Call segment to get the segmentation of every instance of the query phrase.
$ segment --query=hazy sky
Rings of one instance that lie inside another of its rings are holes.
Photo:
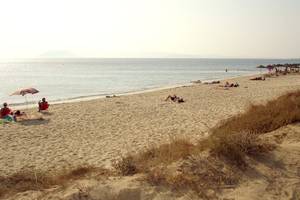
[[[300,58],[300,0],[2,0],[0,4],[0,58],[52,56],[103,57],[231,57],[274,58]]]

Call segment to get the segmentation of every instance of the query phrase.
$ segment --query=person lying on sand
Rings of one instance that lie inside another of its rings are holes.
[[[24,112],[19,111],[21,110],[17,110],[13,115],[14,121],[17,122],[31,121],[38,120],[44,120],[44,118],[43,117],[38,115],[39,116],[29,116]]]
[[[39,111],[38,109],[39,112],[48,110],[49,106],[49,105],[45,98],[42,98],[42,101],[39,101],[38,105]]]
[[[118,97],[116,95],[107,95],[106,98],[111,98]]]
[[[174,93],[174,95],[170,96],[172,95],[168,95],[168,97],[164,100],[167,101],[170,99],[173,101],[174,101],[178,98],[177,97]]]
[[[256,77],[249,79],[252,80],[263,80],[264,81],[265,80],[265,76],[261,76],[263,77]]]
[[[239,87],[239,84],[237,82],[232,86],[235,87]]]
[[[227,82],[226,82],[224,86],[222,85],[219,86],[222,87],[229,88],[232,87],[239,87],[239,84],[236,82],[235,84]]]
[[[13,114],[14,121],[18,122],[16,121],[22,121],[28,119],[28,117],[26,113],[24,112],[19,111],[21,110],[17,110],[17,111],[13,113]]]
[[[179,103],[181,103],[186,102],[182,99],[184,98],[179,97],[174,94],[173,96],[170,95],[164,100],[167,101],[170,99],[171,99],[171,101]]]

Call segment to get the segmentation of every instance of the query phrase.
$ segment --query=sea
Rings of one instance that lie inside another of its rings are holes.
[[[0,78],[1,82],[0,93],[0,103],[6,102],[13,106],[35,103],[44,96],[50,102],[63,102],[73,100],[82,100],[92,98],[104,97],[108,95],[117,95],[166,87],[170,87],[189,84],[193,81],[198,80],[204,81],[213,80],[218,80],[233,77],[262,73],[264,69],[255,68],[259,65],[293,63],[299,63],[300,59],[232,59],[215,59],[157,58],[108,58],[106,59],[71,58],[67,59],[23,59],[0,61]],[[30,87],[37,88],[40,92],[34,95],[18,96],[10,96],[10,94],[17,90]]]

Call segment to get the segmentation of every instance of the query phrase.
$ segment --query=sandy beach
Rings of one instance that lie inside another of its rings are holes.
[[[229,80],[231,82],[238,82],[241,87],[225,90],[215,85],[196,84],[194,85],[161,90],[152,92],[79,102],[51,105],[49,114],[43,114],[44,121],[37,120],[20,123],[1,125],[0,130],[0,175],[8,175],[24,169],[50,171],[66,167],[87,164],[95,166],[110,166],[112,161],[129,152],[137,152],[151,146],[166,142],[175,137],[186,137],[198,139],[207,134],[207,130],[223,119],[243,111],[252,103],[262,103],[289,91],[300,89],[300,80],[299,75],[290,75],[274,78],[269,78],[265,81],[250,81],[248,77],[241,77]],[[170,94],[175,94],[184,98],[187,102],[179,104],[164,100]],[[40,116],[35,109],[25,111],[34,116]]]

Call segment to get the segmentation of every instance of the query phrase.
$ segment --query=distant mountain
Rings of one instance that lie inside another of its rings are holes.
[[[54,51],[48,51],[38,56],[40,58],[70,58],[77,57],[76,55],[69,51],[61,50],[56,50]]]

